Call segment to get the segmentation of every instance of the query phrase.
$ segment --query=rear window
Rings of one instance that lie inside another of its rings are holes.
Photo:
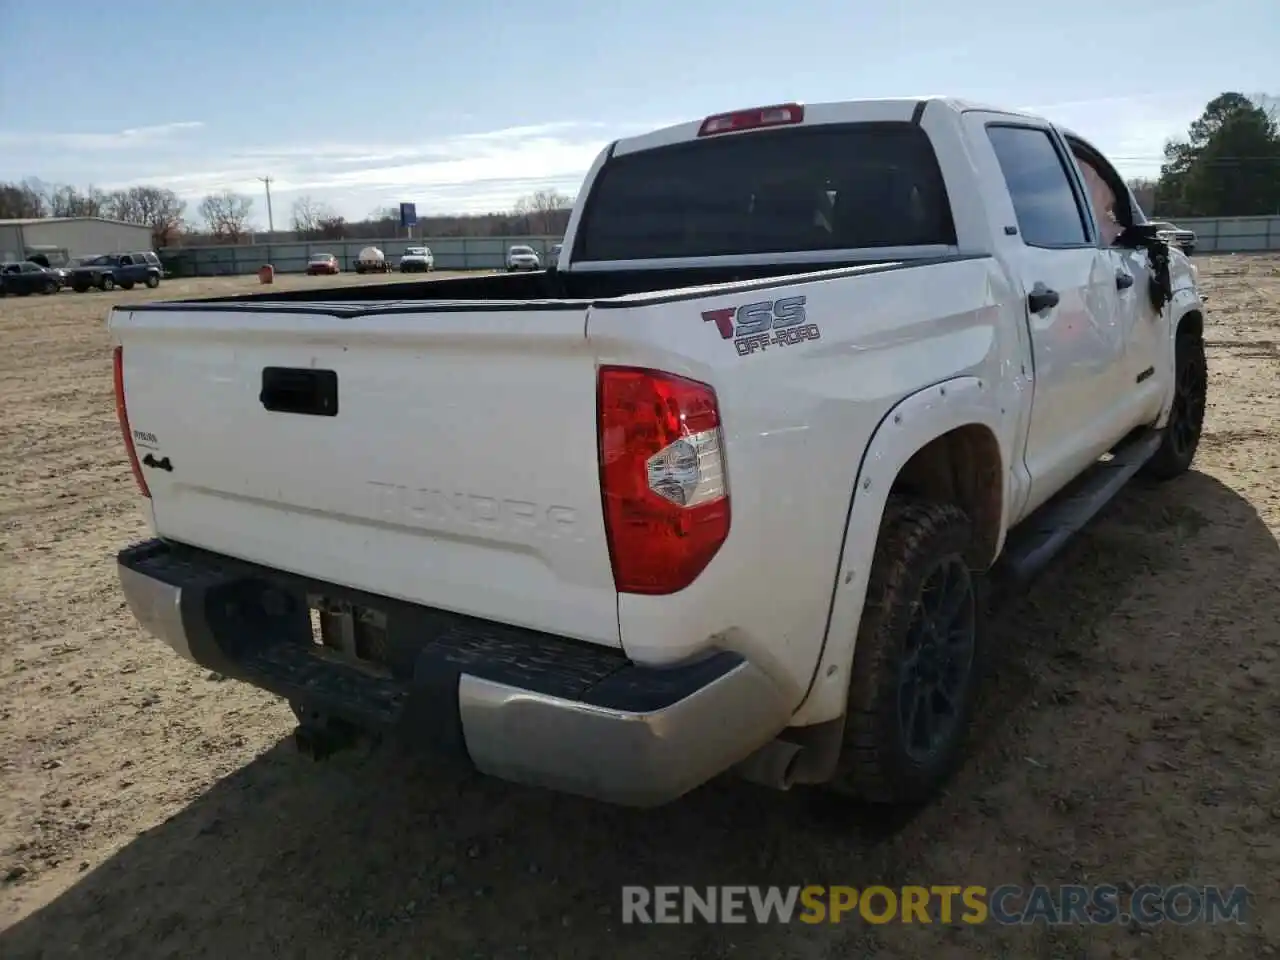
[[[910,123],[863,123],[747,133],[654,149],[617,158],[605,165],[588,199],[574,259],[593,261],[758,254],[956,243],[950,208],[934,151],[925,131]]]

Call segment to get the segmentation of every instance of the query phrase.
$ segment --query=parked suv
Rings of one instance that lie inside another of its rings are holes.
[[[138,283],[143,283],[149,288],[157,288],[162,276],[162,268],[158,256],[151,250],[120,254],[107,254],[82,259],[66,269],[66,283],[77,292],[85,292],[93,286],[106,292],[118,287],[128,290]]]
[[[423,246],[413,246],[407,248],[401,258],[399,264],[399,272],[431,272],[434,268],[434,257],[430,248]]]
[[[527,245],[517,245],[510,247],[508,252],[506,264],[508,272],[521,270],[536,271],[540,269],[540,261],[535,251]]]

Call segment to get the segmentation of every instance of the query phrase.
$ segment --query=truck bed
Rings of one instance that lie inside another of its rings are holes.
[[[662,293],[676,299],[697,297],[709,286],[741,283],[763,288],[819,273],[834,279],[855,274],[887,271],[971,259],[972,255],[956,254],[936,257],[892,260],[863,260],[846,263],[793,263],[764,265],[568,273],[551,271],[306,288],[171,301],[130,307],[135,310],[211,309],[224,311],[229,305],[278,311],[327,312],[348,315],[369,311],[416,310],[429,301],[433,310],[483,310],[502,303],[502,309],[582,309],[599,300]]]

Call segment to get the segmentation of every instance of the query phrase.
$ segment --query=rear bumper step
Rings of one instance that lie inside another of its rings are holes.
[[[780,690],[764,672],[734,652],[720,651],[692,663],[658,669],[633,663],[619,651],[377,596],[273,570],[171,542],[152,540],[122,550],[117,559],[124,597],[141,625],[188,660],[367,729],[389,733],[464,757],[480,771],[504,779],[636,806],[652,806],[672,800],[733,766],[774,737],[785,726],[790,712]],[[345,656],[318,644],[313,635],[311,601],[318,596],[380,615],[376,662]]]

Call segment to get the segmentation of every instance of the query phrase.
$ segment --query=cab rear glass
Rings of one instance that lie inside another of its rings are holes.
[[[928,135],[914,123],[878,122],[775,129],[725,135],[616,157],[605,164],[587,201],[573,259],[580,261],[609,261],[759,254],[920,245],[955,245],[955,229],[939,165]]]

